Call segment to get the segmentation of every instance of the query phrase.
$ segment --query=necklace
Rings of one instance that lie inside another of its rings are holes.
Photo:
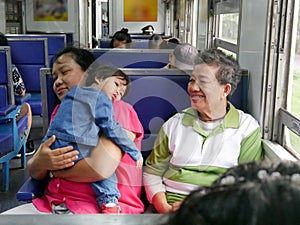
[[[213,122],[218,121],[224,119],[224,118],[229,110],[230,108],[229,104],[227,104],[226,109],[226,111],[224,115],[220,117],[213,119],[206,119],[202,118],[199,112],[197,112],[198,114],[199,119],[204,122]]]
[[[199,119],[204,122],[213,122],[224,119],[225,115],[226,117],[227,112],[221,117],[220,117],[213,119],[205,119],[201,117],[199,113],[198,114]]]
[[[213,119],[205,119],[201,117],[199,112],[197,110],[198,117],[195,115],[188,112],[183,111],[180,113],[184,113],[192,116],[196,118],[199,118],[201,121],[206,122],[213,122],[224,119],[224,118],[229,110],[230,110],[230,107],[228,103],[227,105],[225,114],[221,117]]]

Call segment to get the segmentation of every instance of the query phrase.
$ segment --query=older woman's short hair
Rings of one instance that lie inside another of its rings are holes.
[[[195,65],[205,63],[209,65],[213,65],[219,67],[218,74],[217,72],[216,77],[217,79],[220,84],[228,84],[228,82],[231,86],[231,91],[230,95],[232,95],[234,92],[241,77],[241,72],[239,64],[233,57],[232,55],[227,55],[222,51],[218,49],[207,49],[201,52],[200,52],[198,56],[195,60]]]

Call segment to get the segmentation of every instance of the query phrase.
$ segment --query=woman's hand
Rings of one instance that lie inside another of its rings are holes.
[[[158,213],[165,214],[172,212],[172,207],[171,205],[167,203],[167,201],[166,197],[165,192],[158,192],[153,196],[152,201],[153,206],[154,206]]]
[[[55,136],[52,137],[42,144],[41,144],[39,148],[32,158],[28,160],[27,166],[30,176],[36,179],[42,179],[46,177],[49,170],[59,170],[63,169],[68,168],[74,165],[74,162],[78,157],[79,152],[75,150],[73,152],[73,147],[71,146],[60,148],[53,150],[52,151],[50,147],[55,140]]]
[[[183,201],[178,201],[180,202],[174,202],[172,205],[172,211],[177,211],[180,207]]]
[[[94,182],[100,180],[106,179],[112,175],[115,171],[121,159],[122,159],[123,153],[118,146],[109,139],[107,137],[101,136],[96,147],[91,151],[90,156],[78,161],[74,166],[65,169],[54,171],[52,172],[54,176],[68,180],[78,182]]]

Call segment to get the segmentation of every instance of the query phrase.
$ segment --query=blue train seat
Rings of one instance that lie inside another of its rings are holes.
[[[48,53],[48,65],[50,65],[50,63],[54,55],[61,49],[67,46],[67,35],[65,34],[7,34],[6,37],[9,38],[13,39],[14,38],[30,38],[34,39],[39,38],[45,38],[47,39]]]
[[[111,39],[103,38],[104,39],[99,39],[99,48],[110,48],[110,45]]]
[[[190,101],[187,92],[187,84],[189,80],[189,76],[182,71],[174,69],[170,70],[158,69],[127,69],[123,69],[126,74],[128,74],[131,80],[131,85],[129,94],[123,99],[131,104],[135,109],[143,126],[145,135],[142,144],[142,152],[144,159],[148,156],[153,147],[155,139],[162,124],[169,118],[176,113],[190,106]],[[42,92],[43,102],[47,103],[43,109],[48,116],[43,117],[44,130],[47,130],[51,113],[58,101],[57,99],[53,98],[55,95],[52,89],[53,82],[51,76],[50,69],[41,69],[41,81],[44,92]],[[237,108],[245,110],[247,106],[246,97],[240,95],[248,92],[248,75],[247,71],[244,71],[242,78],[235,93],[232,96],[230,100]],[[39,196],[41,184],[33,179],[31,178],[26,181],[17,194],[17,198],[20,200],[31,200],[32,196]]]
[[[133,47],[131,48],[140,49],[149,49],[149,40],[134,40],[133,43]]]
[[[168,64],[169,60],[169,54],[173,51],[168,49],[111,49],[90,49],[93,54],[101,64],[109,63],[114,65],[120,68],[161,68]]]
[[[6,192],[9,188],[9,163],[11,159],[21,152],[21,166],[25,168],[26,162],[26,146],[25,142],[29,132],[28,127],[28,120],[27,115],[17,121],[16,118],[17,115],[21,106],[16,106],[14,103],[14,97],[12,84],[11,61],[10,47],[6,46],[5,47],[1,46],[0,49],[0,112],[0,162],[2,165],[2,190]]]
[[[24,83],[26,87],[26,92],[32,96],[26,101],[30,104],[32,111],[32,115],[42,115],[42,102],[41,98],[40,77],[40,68],[48,67],[48,47],[47,38],[8,38],[8,41],[11,48],[12,62],[16,65],[20,72],[22,76]]]
[[[149,40],[148,42],[149,36],[147,40],[143,39],[137,39],[133,40],[131,44],[132,44],[131,48],[129,49],[147,49],[149,48],[148,45]],[[107,39],[107,38],[105,39],[99,39],[99,48],[110,48],[110,45],[111,39]]]

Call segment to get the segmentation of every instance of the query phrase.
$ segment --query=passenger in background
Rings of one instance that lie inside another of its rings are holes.
[[[13,87],[15,96],[25,96],[26,90],[22,77],[17,67],[13,64],[11,69],[12,71],[12,75]],[[26,115],[27,115],[28,121],[28,130],[30,131],[32,123],[32,113],[30,105],[28,103],[24,102],[21,107],[19,113],[17,117],[17,121],[24,117]],[[34,153],[35,149],[34,148],[33,140],[28,139],[28,135],[27,137],[26,144],[26,155],[30,155]],[[8,40],[7,40],[6,36],[2,33],[0,33],[0,46],[9,46]]]
[[[109,47],[112,48],[131,48],[132,40],[127,28],[122,28],[121,30],[116,32],[113,36]]]
[[[272,164],[258,163],[254,162],[246,163],[230,169],[223,175],[209,188],[202,188],[191,193],[185,200],[177,212],[172,214],[165,225],[183,225],[187,224],[192,225],[254,225],[290,225],[299,224],[300,216],[298,209],[300,205],[300,167],[299,162],[283,161],[278,164]]]
[[[163,124],[160,130],[151,153],[145,162],[144,177],[144,181],[147,197],[158,213],[169,213],[177,210],[181,203],[190,192],[204,186],[209,186],[223,173],[229,168],[248,161],[262,160],[263,156],[260,127],[257,121],[250,115],[236,109],[228,100],[229,95],[233,93],[240,79],[240,69],[238,63],[230,56],[225,55],[221,50],[215,49],[207,49],[200,54],[196,59],[194,68],[191,74],[187,89],[190,96],[191,107],[176,114]]]
[[[146,26],[141,29],[142,31],[142,35],[152,35],[154,32],[154,27],[152,25],[148,25]]]
[[[164,40],[160,45],[160,49],[175,49],[175,48],[179,43],[180,45],[180,41],[176,38],[171,38],[167,40]]]
[[[169,54],[169,64],[168,64],[163,68],[168,69],[172,69],[176,68],[182,70],[192,70],[194,66],[194,61],[195,59],[198,55],[198,50],[194,47],[191,45],[187,43],[183,43],[183,44],[174,45],[177,47],[175,47],[173,52]],[[168,43],[169,45],[171,44],[169,43]]]
[[[149,45],[148,43],[149,49],[160,49],[160,45],[163,41],[162,37],[160,36],[162,35],[157,34],[153,34],[149,39]]]
[[[168,38],[168,43],[173,43],[175,46],[181,43],[180,42],[177,38],[170,38],[169,40]]]

